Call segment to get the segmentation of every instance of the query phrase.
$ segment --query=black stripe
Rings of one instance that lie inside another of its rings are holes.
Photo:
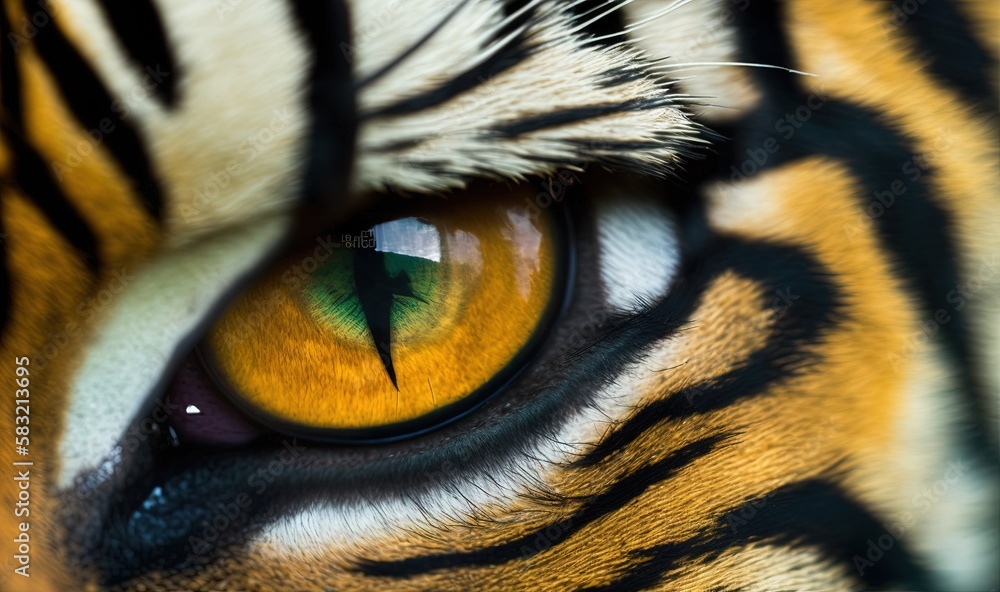
[[[465,7],[469,4],[469,0],[461,0],[429,31],[412,45],[373,73],[355,83],[355,90],[357,91],[377,81],[397,67],[421,48],[430,40]],[[342,44],[341,48],[350,48],[350,44]],[[352,60],[351,56],[345,54],[345,59]]]
[[[156,85],[154,91],[165,105],[171,106],[175,105],[178,73],[172,50],[167,41],[165,32],[157,9],[150,0],[99,0],[98,4],[103,10],[119,40],[143,73]]]
[[[668,96],[648,99],[633,99],[616,103],[570,108],[548,112],[535,116],[523,116],[514,121],[495,125],[492,130],[501,135],[511,137],[544,129],[551,128],[620,113],[657,109],[675,104]]]
[[[880,244],[890,253],[897,272],[921,300],[923,323],[932,325],[959,368],[969,429],[963,431],[968,449],[996,463],[997,452],[985,419],[989,417],[986,393],[978,381],[975,354],[970,341],[967,312],[961,295],[954,222],[934,194],[934,171],[922,159],[914,140],[902,134],[893,122],[866,108],[810,94],[799,85],[800,78],[781,72],[762,70],[752,73],[764,96],[758,108],[722,132],[735,140],[721,149],[728,152],[723,175],[733,181],[800,159],[815,156],[831,157],[844,163],[861,186],[859,221],[870,223]],[[789,56],[781,2],[762,0],[750,4],[738,17],[737,29],[741,40],[740,59],[798,67]],[[942,130],[941,143],[948,144],[947,130]],[[949,319],[942,323],[934,319],[943,313]],[[858,226],[857,232],[869,232],[865,226]],[[850,228],[846,228],[845,241],[850,239]],[[769,140],[773,150],[764,150]]]
[[[15,98],[8,98],[12,83],[12,77],[16,64],[8,38],[10,28],[5,6],[0,3],[0,123],[9,117],[8,112],[11,105],[19,112],[20,108],[20,97],[18,91]],[[4,179],[0,178],[0,342],[2,342],[3,336],[10,319],[10,310],[12,299],[12,289],[8,265],[6,244],[7,236],[5,232],[3,202],[4,204]]]
[[[16,60],[13,54],[13,49],[8,41],[8,35],[11,30],[5,6],[0,3],[0,123],[10,117],[9,113],[11,109],[17,112],[21,110],[21,100],[19,91],[10,91],[16,87]],[[5,179],[0,178],[0,343],[9,323],[12,300],[12,287],[8,263],[6,243],[8,237],[5,232],[3,202],[4,204]],[[0,142],[4,138],[0,134]]]
[[[757,350],[750,354],[739,368],[711,381],[678,392],[643,407],[577,462],[581,466],[591,466],[602,461],[640,437],[647,430],[665,420],[683,418],[716,410],[743,400],[761,395],[776,381],[794,375],[817,359],[811,347],[822,339],[825,331],[837,322],[842,299],[824,268],[810,256],[796,249],[720,238],[703,259],[693,262],[689,282],[703,287],[720,275],[720,265],[741,276],[756,280],[772,298],[774,326]]]
[[[815,120],[800,128],[787,152],[779,152],[766,168],[811,155],[831,156],[846,164],[863,189],[859,199],[864,210],[875,216],[865,218],[873,224],[876,239],[891,255],[896,272],[921,301],[921,325],[929,324],[950,351],[959,371],[963,390],[970,395],[968,417],[977,425],[967,432],[970,449],[995,450],[988,439],[988,396],[976,379],[975,354],[970,339],[967,311],[959,291],[961,285],[954,234],[958,232],[948,211],[941,207],[935,193],[935,172],[928,164],[918,165],[921,157],[915,141],[904,136],[879,116],[865,109],[831,100],[815,113]],[[906,343],[911,353],[919,347],[914,343]],[[882,363],[899,363],[895,358],[885,358]],[[939,314],[947,315],[944,323],[934,318]],[[918,337],[910,334],[909,339],[913,342]]]
[[[341,52],[339,47],[350,42],[350,18],[346,6],[342,1],[318,2],[307,0],[294,0],[292,4],[300,25],[306,33],[313,52],[313,62],[310,74],[310,87],[307,106],[311,117],[307,168],[303,183],[303,197],[299,233],[306,234],[320,231],[348,202],[347,184],[353,167],[357,122],[355,98],[352,82],[351,64]]]
[[[438,106],[488,81],[522,62],[532,54],[532,49],[527,40],[527,36],[522,33],[508,42],[503,49],[497,51],[481,63],[474,66],[432,89],[385,106],[375,111],[361,114],[361,119],[365,120],[383,117],[411,114]],[[528,19],[533,11],[527,11],[522,18]],[[494,37],[493,42],[498,41]]]
[[[100,129],[102,124],[115,126],[112,132],[103,134],[102,143],[120,166],[122,172],[131,179],[133,187],[149,215],[158,220],[161,216],[162,200],[159,184],[153,172],[144,143],[130,123],[120,120],[115,107],[115,101],[89,64],[69,42],[55,23],[50,23],[46,26],[38,27],[33,42],[39,55],[51,72],[65,103],[84,130]],[[42,0],[24,0],[24,10],[28,15],[47,14]]]
[[[25,140],[23,105],[20,66],[13,51],[8,50],[7,33],[12,30],[8,15],[5,10],[0,10],[0,32],[5,46],[0,51],[0,86],[2,110],[0,114],[0,136],[10,151],[13,180],[21,189],[25,197],[33,202],[46,217],[49,222],[79,251],[86,264],[93,270],[99,269],[100,263],[97,240],[91,228],[78,212],[54,178],[48,165],[37,151]]]
[[[885,20],[880,27],[885,31],[896,30],[911,38],[915,53],[926,60],[928,69],[934,77],[957,90],[967,98],[980,102],[982,107],[996,111],[998,97],[991,81],[995,79],[997,65],[987,51],[980,45],[967,20],[952,0],[886,0],[884,4]]]
[[[789,21],[785,14],[785,4],[780,0],[761,0],[747,3],[742,10],[733,12],[735,19],[732,27],[736,32],[739,43],[737,61],[796,69],[796,63],[791,50],[792,44],[783,28]],[[796,95],[798,87],[796,77],[784,71],[773,69],[755,69],[747,73],[766,84],[778,94]]]
[[[0,122],[7,121],[11,125],[17,124],[20,128],[23,109],[23,98],[21,94],[21,89],[19,65],[16,58],[17,46],[14,45],[12,27],[5,7],[0,3],[0,102],[2,102],[2,111],[0,111]]]
[[[916,561],[905,540],[900,538],[906,532],[891,524],[886,527],[869,511],[834,484],[820,480],[809,480],[784,487],[732,509],[717,520],[715,530],[682,542],[659,545],[631,555],[638,562],[622,576],[607,585],[582,588],[580,592],[625,592],[642,590],[663,584],[670,572],[694,562],[708,562],[716,560],[722,552],[756,542],[792,548],[804,547],[821,552],[835,565],[842,566],[854,581],[862,583],[866,589],[928,589],[930,579],[925,569]],[[872,552],[869,545],[882,542],[884,548]],[[870,562],[869,553],[877,560]]]
[[[796,484],[786,486],[764,496],[750,501],[735,510],[739,514],[728,513],[718,520],[721,541],[726,547],[764,540],[780,545],[801,546],[819,549],[831,559],[846,567],[854,568],[854,556],[866,554],[869,539],[877,539],[886,533],[886,529],[876,516],[863,505],[833,483],[822,480],[809,480]],[[874,567],[862,570],[857,577],[870,586],[881,588],[901,586],[905,589],[926,589],[928,577],[903,540],[896,540]]]
[[[93,231],[61,189],[45,162],[33,148],[25,142],[20,134],[5,124],[0,124],[0,135],[11,149],[13,160],[12,164],[14,181],[22,190],[27,198],[38,207],[52,225],[79,251],[85,262],[95,272],[101,265],[97,239]]]
[[[599,83],[602,88],[612,88],[642,80],[648,80],[650,74],[649,65],[645,63],[633,61],[629,61],[624,64],[613,67],[600,75],[599,79]],[[691,97],[684,97],[687,99],[693,98]]]
[[[387,116],[396,116],[414,113],[437,106],[486,82],[526,59],[533,51],[527,40],[527,26],[536,16],[536,8],[529,8],[514,16],[522,7],[520,2],[509,2],[504,4],[505,16],[514,17],[484,42],[484,49],[500,42],[508,35],[525,28],[520,34],[505,42],[504,47],[496,51],[486,60],[472,67],[434,88],[412,97],[401,100],[375,111],[361,114],[360,118],[364,120]],[[426,35],[409,49],[378,72],[358,85],[368,84],[373,78],[382,76],[390,69],[396,67],[438,33],[467,3],[463,0]]]
[[[369,576],[407,577],[439,570],[477,566],[498,565],[520,558],[532,557],[567,540],[585,527],[619,510],[643,494],[648,488],[673,477],[680,471],[695,461],[707,455],[729,438],[724,436],[712,436],[687,445],[661,460],[638,469],[617,481],[605,491],[587,500],[579,510],[566,519],[541,527],[515,539],[473,551],[449,553],[412,557],[396,561],[363,561],[358,564],[357,570]],[[538,540],[545,540],[547,545],[536,545]],[[555,531],[560,534],[552,536]]]
[[[2,342],[5,331],[9,323],[12,303],[13,293],[7,254],[7,242],[8,238],[5,229],[4,221],[2,215],[0,215],[0,344]],[[4,198],[3,193],[5,189],[2,183],[0,183],[0,205],[2,205]],[[5,38],[0,35],[0,41]]]

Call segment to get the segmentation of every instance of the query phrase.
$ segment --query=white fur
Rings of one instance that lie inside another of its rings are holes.
[[[101,464],[160,380],[175,349],[203,320],[230,285],[272,250],[291,222],[285,215],[298,198],[306,145],[304,109],[310,60],[300,27],[285,2],[156,2],[177,62],[177,71],[167,73],[178,85],[179,103],[171,110],[160,103],[145,73],[128,60],[93,0],[65,0],[56,4],[56,17],[115,98],[107,111],[114,124],[133,124],[145,140],[154,171],[162,182],[165,205],[165,251],[139,271],[127,270],[137,276],[112,303],[71,384],[65,434],[60,444],[59,486],[67,487],[78,473]]]
[[[461,188],[469,176],[485,176],[501,179],[521,179],[528,175],[544,175],[581,161],[610,159],[640,163],[665,172],[678,160],[678,149],[693,141],[694,127],[675,104],[564,124],[508,138],[491,131],[496,126],[567,109],[638,99],[670,99],[670,90],[650,76],[608,89],[602,82],[613,68],[635,66],[641,55],[623,47],[604,49],[584,45],[584,39],[572,31],[574,23],[554,2],[535,2],[546,15],[526,24],[527,33],[542,46],[537,53],[499,75],[442,104],[410,115],[374,117],[363,122],[359,131],[358,172],[354,180],[357,191],[388,186],[415,191]],[[437,35],[378,81],[361,89],[358,99],[361,114],[370,113],[394,101],[413,96],[454,77],[508,45],[512,34],[489,46],[487,37],[503,23],[500,3],[493,0],[470,0]],[[363,30],[381,18],[388,21],[380,28],[376,26],[358,42],[356,77],[363,79],[434,28],[457,3],[423,0],[388,2],[352,2],[356,30]],[[600,144],[613,141],[654,143],[643,150],[625,150]],[[389,151],[379,149],[400,141],[412,141],[414,145]]]
[[[773,224],[773,220],[779,219],[781,211],[779,202],[771,197],[780,189],[771,175],[765,173],[752,175],[741,182],[737,177],[736,182],[719,182],[707,184],[702,191],[711,215],[712,226],[721,231],[739,232],[742,228],[770,228]]]
[[[63,423],[66,427],[59,448],[58,487],[68,487],[80,472],[96,467],[109,455],[163,376],[178,345],[195,330],[232,284],[240,279],[276,246],[287,230],[289,219],[281,215],[206,240],[195,249],[180,249],[166,252],[145,265],[110,305],[100,327],[86,348],[81,365],[71,384]]]
[[[948,590],[979,590],[995,582],[997,554],[1000,550],[996,525],[982,522],[1000,497],[997,473],[986,470],[960,448],[958,440],[963,424],[957,399],[963,396],[942,360],[948,359],[939,344],[932,344],[915,354],[912,373],[895,427],[898,448],[891,452],[899,466],[891,491],[895,501],[889,512],[891,521],[904,526],[903,540],[922,556],[930,559],[937,587]]]
[[[607,300],[611,307],[620,311],[629,311],[641,307],[642,303],[655,301],[665,295],[678,270],[680,262],[680,248],[676,223],[668,209],[653,198],[623,192],[615,194],[600,202],[596,213],[598,224],[599,265]]]
[[[718,63],[734,62],[737,58],[737,31],[733,25],[736,15],[753,1],[696,0],[678,5],[665,17],[653,18],[666,7],[676,3],[666,0],[636,0],[623,8],[627,24],[643,23],[634,33],[634,42],[654,59],[668,59],[664,71],[670,76],[676,78],[683,93],[695,96],[702,107],[698,109],[700,119],[714,123],[736,118],[756,105],[760,98],[759,93],[741,67],[718,65],[681,67],[685,64]],[[791,64],[774,64],[787,67]]]
[[[168,241],[176,245],[265,213],[281,211],[293,205],[303,168],[306,78],[310,61],[300,25],[295,21],[289,3],[228,0],[197,2],[156,1],[179,70],[169,74],[178,85],[179,101],[175,109],[166,109],[149,88],[145,73],[128,59],[93,0],[62,0],[56,14],[115,98],[107,113],[116,125],[124,113],[124,122],[138,127],[149,151],[154,170],[162,181]]]

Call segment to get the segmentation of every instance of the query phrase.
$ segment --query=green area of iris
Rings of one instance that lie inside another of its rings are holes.
[[[354,271],[355,257],[351,249],[338,249],[312,274],[311,281],[304,287],[304,293],[310,312],[318,322],[341,337],[356,341],[370,341],[367,323],[355,285]],[[438,303],[443,302],[443,293],[445,282],[443,264],[424,258],[385,252],[382,259],[388,278],[399,278],[404,273],[408,277],[411,290],[415,297],[397,296],[393,298],[390,320],[393,334],[403,338],[416,332],[426,331],[435,326],[438,314]]]

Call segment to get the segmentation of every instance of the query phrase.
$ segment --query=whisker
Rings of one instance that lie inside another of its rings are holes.
[[[780,66],[768,64],[739,62],[686,62],[678,64],[667,64],[656,66],[650,69],[663,70],[671,70],[691,68],[711,66],[730,66],[775,69],[782,70],[794,74],[806,76],[817,77],[817,74],[800,71]]]
[[[578,25],[568,31],[567,33],[572,35],[586,28],[592,24],[633,2],[635,0],[623,0],[597,16]]]
[[[506,27],[511,23],[520,18],[527,12],[541,4],[546,0],[532,0],[520,8],[507,16],[484,34],[477,40],[480,44],[487,39],[496,35],[497,31],[501,30]],[[524,25],[518,30],[523,30],[528,25]]]
[[[614,0],[605,0],[604,2],[593,7],[581,13],[575,15],[576,19],[582,18],[606,7],[614,2]],[[577,6],[578,6],[590,0],[575,0],[561,9],[567,13]]]
[[[646,18],[626,26],[623,30],[594,38],[591,40],[597,41],[630,34],[634,31],[645,26],[651,22],[664,16],[695,0],[678,0]],[[617,8],[622,8],[633,0],[629,0]]]
[[[487,59],[497,52],[501,50],[520,35],[531,26],[531,22],[527,22],[522,25],[491,45],[486,47],[469,62],[474,65],[478,64]],[[513,13],[509,15],[492,28],[484,33],[477,39],[475,43],[481,46],[485,45],[486,40],[491,38],[504,28],[546,0],[532,0]]]
[[[678,0],[646,18],[636,22],[628,24],[625,28],[626,31],[631,31],[644,26],[649,23],[692,2],[694,0]]]

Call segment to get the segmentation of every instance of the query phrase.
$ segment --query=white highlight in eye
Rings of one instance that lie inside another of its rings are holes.
[[[675,219],[667,208],[652,197],[615,192],[597,204],[598,240],[600,255],[599,266],[608,304],[618,310],[631,311],[666,294],[680,265],[680,250]]]
[[[479,239],[474,235],[463,230],[458,229],[451,232],[446,239],[448,247],[449,255],[453,264],[469,265],[476,274],[481,273],[483,263],[482,258],[482,252]]]
[[[441,240],[439,231],[434,225],[413,217],[408,217],[379,224],[374,227],[375,251],[391,253],[421,258],[437,262],[441,262]]]
[[[500,233],[515,247],[514,254],[516,260],[516,275],[514,279],[521,295],[525,302],[529,300],[531,289],[531,279],[539,272],[541,263],[540,251],[542,239],[541,231],[536,227],[531,216],[526,213],[521,213],[511,210],[507,214],[509,224]]]
[[[193,405],[188,405],[185,410],[186,414],[191,415],[200,415],[201,411],[197,406]]]

